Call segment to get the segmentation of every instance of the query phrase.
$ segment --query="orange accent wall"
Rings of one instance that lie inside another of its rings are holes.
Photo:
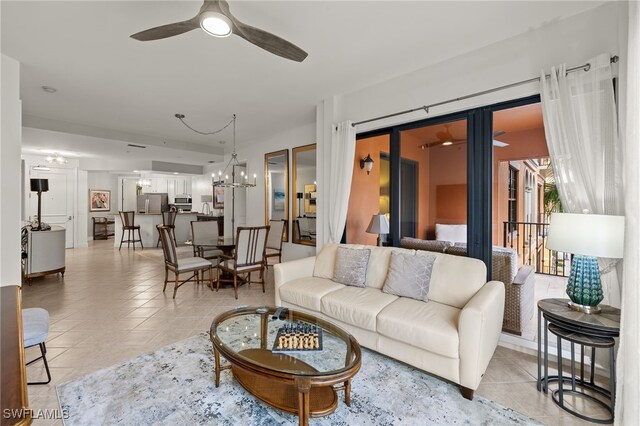
[[[377,235],[367,233],[366,230],[373,215],[378,213],[380,206],[380,152],[389,153],[389,135],[383,135],[357,141],[354,162],[351,189],[346,226],[347,242],[351,244],[358,244],[377,245]],[[360,168],[360,159],[365,158],[369,153],[374,161],[373,168],[368,176],[365,170]]]
[[[437,146],[430,148],[430,165],[429,184],[431,188],[430,195],[430,210],[436,213],[431,215],[426,232],[426,238],[435,239],[435,223],[462,224],[467,224],[467,144],[463,143],[450,146]]]

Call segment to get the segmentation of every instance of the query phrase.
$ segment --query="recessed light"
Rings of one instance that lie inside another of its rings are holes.
[[[173,172],[174,175],[178,175],[180,173],[176,172]]]
[[[43,88],[41,89],[48,93],[53,93],[57,92],[57,89],[53,87],[44,85],[40,87]]]

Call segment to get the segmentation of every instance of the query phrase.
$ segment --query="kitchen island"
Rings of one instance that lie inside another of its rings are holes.
[[[158,233],[156,226],[162,223],[162,214],[158,213],[135,213],[135,225],[139,225],[142,241],[145,248],[155,248],[158,240]],[[191,221],[196,221],[199,213],[195,212],[184,212],[177,214],[175,224],[175,234],[177,245],[184,244],[187,240],[191,240]],[[119,215],[116,215],[114,247],[119,247],[122,234],[122,224]],[[123,248],[126,248],[126,243],[123,243]],[[137,238],[137,231],[135,235]]]

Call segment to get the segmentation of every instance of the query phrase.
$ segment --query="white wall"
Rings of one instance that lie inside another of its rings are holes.
[[[308,125],[291,129],[268,138],[251,141],[237,149],[238,158],[241,163],[246,162],[248,174],[252,180],[253,173],[257,174],[257,187],[246,189],[247,213],[247,225],[261,225],[265,223],[265,187],[264,164],[264,154],[288,148],[289,167],[291,171],[292,164],[291,149],[296,147],[315,143],[315,124]],[[315,255],[315,247],[306,246],[289,242],[283,244],[283,261],[291,260],[309,256]],[[295,201],[295,193],[293,189],[293,177],[290,170],[289,183],[289,203],[290,219],[298,213]],[[225,197],[225,223],[230,223],[226,216],[231,214],[231,209],[227,208],[230,203],[230,197]],[[228,231],[225,227],[225,236]]]
[[[21,265],[20,261],[21,245],[20,238],[21,222],[20,218],[21,192],[21,162],[20,158],[21,146],[21,117],[20,82],[20,63],[4,54],[1,57],[1,84],[0,88],[1,98],[0,167],[0,222],[0,286],[21,285]]]
[[[87,189],[84,196],[88,197],[88,191],[98,189],[111,191],[111,208],[109,212],[89,212],[89,207],[88,200],[85,204],[80,203],[80,209],[84,208],[87,215],[86,226],[78,229],[87,229],[87,237],[89,240],[93,239],[93,224],[92,217],[97,217],[114,216],[118,214],[118,199],[120,195],[120,189],[118,185],[118,176],[104,171],[85,171],[87,174]]]

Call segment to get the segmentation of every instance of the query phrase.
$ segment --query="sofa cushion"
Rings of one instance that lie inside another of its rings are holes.
[[[452,358],[458,358],[459,352],[458,320],[460,313],[460,309],[432,301],[424,302],[406,298],[400,298],[386,306],[377,316],[377,333],[388,337],[434,353]]]
[[[435,227],[436,240],[441,240],[445,241],[467,243],[467,224],[436,224]]]
[[[321,278],[333,279],[337,248],[340,246],[354,248],[362,248],[365,246],[359,245],[349,245],[329,244],[325,244],[320,253],[317,254],[313,272],[313,276]]]
[[[449,241],[431,240],[425,240],[414,238],[406,237],[401,238],[401,247],[409,249],[422,250],[438,252],[444,253],[450,247],[455,243]]]
[[[425,256],[434,255],[436,258],[431,276],[430,288],[428,296],[429,300],[444,304],[461,309],[486,282],[486,267],[484,263],[478,259],[424,251],[417,251],[416,256]]]
[[[327,279],[314,277],[306,277],[290,281],[285,283],[279,287],[280,296],[281,300],[319,312],[321,311],[321,301],[322,297],[331,292],[346,287],[343,285]]]
[[[366,282],[366,287],[382,289],[386,279],[391,258],[391,253],[403,253],[411,255],[415,254],[415,250],[389,247],[384,247],[370,246],[371,254],[367,271]]]
[[[333,280],[342,284],[358,287],[365,287],[367,268],[369,261],[371,249],[358,249],[343,247],[338,247],[336,254],[335,267],[334,269]]]
[[[371,331],[376,331],[376,317],[383,308],[398,298],[397,296],[386,294],[377,289],[364,287],[364,288],[345,286],[343,288],[329,293],[322,298],[321,307],[321,312],[326,315],[352,325]]]
[[[436,256],[417,256],[414,254],[409,255],[404,253],[392,252],[389,268],[383,289],[384,293],[396,295],[402,297],[406,297],[427,302],[427,298],[432,271]]]

